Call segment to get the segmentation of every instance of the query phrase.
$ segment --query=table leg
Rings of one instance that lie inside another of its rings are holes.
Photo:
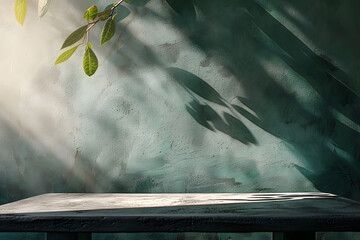
[[[53,232],[49,232],[47,233],[46,234],[46,240],[91,240],[91,233],[67,233]]]
[[[316,233],[314,232],[273,232],[273,240],[315,240],[316,238]]]

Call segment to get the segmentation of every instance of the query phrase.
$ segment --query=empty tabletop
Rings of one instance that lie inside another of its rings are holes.
[[[40,195],[0,206],[0,231],[15,232],[155,232],[227,232],[322,231],[360,231],[360,203],[328,193],[260,193],[238,194],[227,193],[201,194],[80,194],[55,193]]]

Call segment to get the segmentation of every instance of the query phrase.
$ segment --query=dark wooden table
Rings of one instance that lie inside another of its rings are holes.
[[[330,231],[360,231],[360,203],[326,193],[267,193],[233,194],[76,194],[46,194],[33,197],[0,206],[0,232],[46,232],[47,240],[84,239],[91,239],[91,233],[114,232],[253,232],[273,232],[273,238],[277,240],[314,240],[317,231],[325,232]]]

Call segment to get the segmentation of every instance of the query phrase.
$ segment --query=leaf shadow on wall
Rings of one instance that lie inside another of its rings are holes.
[[[245,144],[258,144],[254,136],[244,123],[243,123],[237,118],[226,112],[223,113],[224,119],[216,112],[216,110],[206,103],[202,104],[194,95],[195,94],[209,101],[220,105],[227,108],[227,105],[218,92],[203,80],[195,75],[182,69],[174,68],[168,68],[168,71],[177,82],[193,95],[193,101],[186,105],[187,112],[200,124],[210,130],[213,131],[217,130]]]
[[[249,0],[220,2],[189,0],[185,5],[175,4],[174,0],[168,2],[177,14],[174,18],[173,23],[178,26],[197,47],[212,57],[219,59],[227,67],[240,83],[245,92],[246,98],[239,96],[238,103],[234,103],[233,107],[242,115],[259,127],[286,142],[290,150],[297,154],[303,165],[294,166],[321,191],[334,193],[345,197],[360,200],[360,136],[359,132],[360,118],[360,98],[355,89],[350,87],[356,85],[356,80],[351,77],[334,64],[330,57],[315,52],[300,40],[296,35],[273,16],[259,3]],[[314,110],[309,109],[300,101],[296,90],[290,91],[288,86],[284,84],[289,78],[286,74],[280,79],[273,75],[264,63],[276,59],[284,64],[293,72],[305,81],[310,91],[315,92],[319,97],[315,100],[310,99],[314,105]],[[201,19],[189,18],[195,8],[201,13]],[[191,109],[207,108],[194,101]],[[204,120],[197,118],[198,122],[208,128]],[[351,10],[351,3],[337,3],[347,5]],[[342,41],[342,38],[334,36],[334,40]],[[299,26],[305,32],[307,31],[306,26]],[[188,112],[194,115],[193,110]]]
[[[237,103],[233,102],[231,107],[259,127],[284,141],[291,151],[295,153],[303,164],[294,166],[317,187],[321,191],[334,193],[345,197],[360,200],[360,169],[359,161],[360,138],[358,128],[360,122],[357,113],[360,107],[358,93],[352,87],[355,80],[343,71],[328,56],[317,53],[301,41],[296,35],[273,16],[261,5],[256,2],[248,0],[220,2],[188,0],[182,4],[174,0],[168,2],[176,13],[172,23],[194,44],[207,55],[209,59],[213,58],[221,62],[238,81],[244,91],[244,95],[237,98]],[[175,80],[194,96],[193,101],[186,105],[187,112],[200,124],[210,130],[216,129],[229,134],[229,123],[235,119],[227,116],[227,124],[212,107],[199,101],[199,96],[221,106],[224,102],[218,94],[210,95],[211,99],[202,92],[192,89],[194,83],[187,80],[188,78],[204,86],[203,80],[181,69],[170,69],[168,74],[177,76]],[[128,61],[122,66],[118,64],[122,71],[129,71],[129,68],[150,65],[166,68],[157,58],[155,53],[147,46],[133,36],[126,49],[118,49],[124,51]],[[266,64],[274,59],[286,65],[287,71],[297,73],[296,83],[302,80],[306,83],[308,91],[316,92],[318,99],[309,99],[306,108],[297,90],[289,88],[294,77],[284,74],[280,77],[273,74]],[[256,143],[255,137],[251,133],[244,136],[231,136],[245,143]],[[194,18],[194,11],[201,12],[201,19]],[[126,29],[119,23],[122,33],[126,35]],[[338,116],[343,116],[351,122],[342,121]],[[239,129],[243,129],[243,123],[237,122]],[[306,26],[299,26],[306,32]],[[308,109],[313,103],[314,109]],[[335,37],[338,42],[342,40]]]
[[[187,112],[199,123],[203,126],[212,131],[219,131],[247,145],[252,144],[257,145],[257,141],[255,137],[244,123],[230,111],[231,107],[228,102],[222,98],[218,91],[216,90],[203,79],[183,69],[173,67],[169,67],[160,60],[157,55],[158,53],[154,51],[148,46],[142,42],[135,36],[129,32],[127,28],[119,23],[118,28],[123,36],[126,36],[127,41],[126,46],[120,48],[115,56],[112,60],[117,67],[125,74],[129,75],[136,81],[139,86],[147,84],[145,80],[138,76],[138,69],[154,66],[163,70],[180,86],[191,96],[192,101],[185,106]],[[209,103],[216,105],[228,111],[228,112],[218,110],[206,103]],[[157,111],[156,106],[152,106],[151,104],[147,104],[147,108]],[[139,100],[144,98],[138,93],[132,91],[132,95],[138,95]]]

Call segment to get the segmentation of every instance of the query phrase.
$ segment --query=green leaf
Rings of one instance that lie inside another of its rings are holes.
[[[109,18],[112,11],[113,10],[109,9],[107,10],[106,10],[102,12],[98,13],[98,17],[100,21],[104,21],[108,19]]]
[[[94,5],[92,6],[86,10],[85,14],[84,15],[84,19],[89,21],[93,21],[96,17],[98,14],[98,8]]]
[[[98,67],[98,60],[95,54],[91,48],[89,44],[88,44],[86,48],[86,49],[83,60],[83,67],[84,71],[88,76],[92,76],[96,71]]]
[[[111,17],[106,23],[103,28],[101,36],[101,42],[100,40],[101,45],[102,45],[108,41],[112,38],[116,30],[116,26],[115,24],[114,17]]]
[[[120,5],[117,7],[116,16],[114,19],[115,23],[116,23],[124,19],[128,16],[130,15],[131,11],[126,7],[122,5]]]
[[[16,20],[22,25],[23,25],[25,20],[27,9],[27,0],[16,0],[15,3],[15,12]]]
[[[62,53],[57,59],[55,63],[56,66],[58,64],[64,62],[70,58],[77,49],[80,46],[78,45]]]
[[[131,3],[132,0],[125,0],[126,3]]]
[[[84,25],[86,26],[81,27],[69,35],[67,39],[64,42],[61,48],[61,49],[65,48],[74,44],[80,40],[82,39],[85,34],[88,27],[88,25]]]

